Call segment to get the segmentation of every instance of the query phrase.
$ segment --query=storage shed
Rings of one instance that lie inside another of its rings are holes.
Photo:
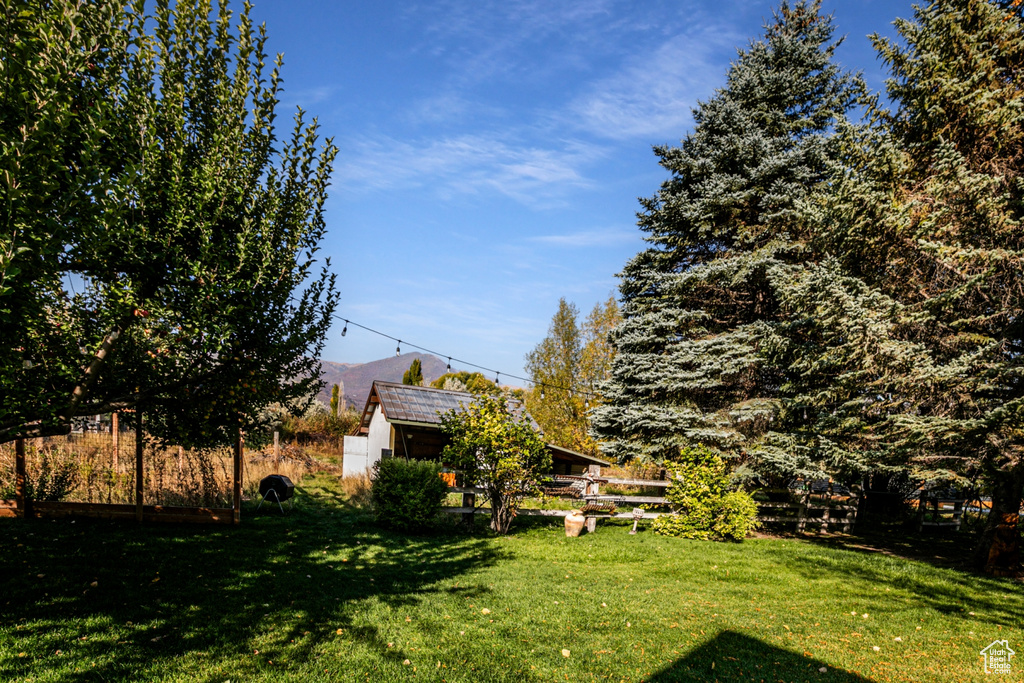
[[[343,471],[344,476],[363,474],[382,457],[398,456],[413,459],[441,460],[441,453],[448,440],[441,430],[441,414],[450,410],[463,410],[474,398],[470,393],[378,381],[374,381],[363,412],[358,436],[345,436]],[[607,461],[554,445],[547,444],[553,458],[553,474],[581,474],[591,465],[609,466]],[[511,406],[514,413],[522,415],[526,407],[516,400]],[[541,432],[539,426],[530,418],[535,430]]]

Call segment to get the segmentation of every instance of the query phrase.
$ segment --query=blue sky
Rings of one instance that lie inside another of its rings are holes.
[[[677,143],[692,126],[691,108],[721,86],[736,49],[758,35],[774,4],[757,0],[692,0],[629,2],[610,0],[434,0],[430,2],[328,2],[308,0],[256,0],[254,19],[267,23],[269,52],[284,52],[281,127],[298,104],[314,116],[339,148],[326,215],[329,231],[321,253],[330,257],[342,291],[339,315],[422,347],[515,375],[523,375],[523,358],[544,336],[560,296],[576,303],[584,314],[616,291],[616,272],[644,245],[635,223],[638,197],[652,195],[666,176],[650,146]],[[893,35],[892,19],[912,13],[910,0],[834,0],[823,3],[845,40],[838,59],[848,69],[862,71],[873,89],[882,89],[885,75],[866,36],[872,32]],[[365,362],[395,353],[395,343],[351,326],[343,339],[340,321],[331,332],[322,358],[342,362]]]

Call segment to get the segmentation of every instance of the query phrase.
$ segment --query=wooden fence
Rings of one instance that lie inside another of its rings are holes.
[[[228,508],[178,507],[144,504],[143,495],[144,465],[144,438],[135,438],[134,458],[135,478],[134,505],[130,504],[33,501],[28,495],[25,439],[17,439],[15,443],[15,500],[0,500],[0,517],[59,517],[76,516],[106,519],[133,519],[139,523],[149,521],[239,524],[241,519],[241,500],[243,457],[243,440],[240,432],[233,451],[232,464],[232,506]],[[136,434],[142,434],[142,412],[135,412]],[[115,463],[117,456],[117,422],[115,413],[114,430]]]
[[[855,492],[836,494],[830,485],[826,491],[813,493],[809,490],[761,489],[764,494],[797,499],[786,501],[758,501],[758,521],[763,524],[780,525],[795,525],[795,531],[819,530],[824,533],[840,529],[845,533],[850,532],[855,524],[859,500]],[[599,476],[599,466],[591,466],[586,475],[570,477],[563,475],[555,477],[550,490],[561,492],[560,498],[579,501],[581,509],[590,504],[612,504],[617,508],[624,505],[666,505],[670,502],[663,496],[600,493],[600,485],[624,486],[642,488],[667,488],[672,481],[628,478],[607,478]],[[472,487],[449,487],[449,492],[462,494],[461,506],[444,508],[447,513],[463,515],[468,521],[475,514],[488,514],[490,510],[476,505],[476,497],[485,493],[484,489]],[[595,532],[597,519],[631,519],[635,517],[631,509],[623,512],[613,511],[585,512],[588,532]],[[568,511],[555,509],[520,509],[519,514],[530,516],[564,516]],[[648,510],[644,510],[641,519],[653,519],[668,513]],[[574,494],[563,493],[568,489],[574,489]]]

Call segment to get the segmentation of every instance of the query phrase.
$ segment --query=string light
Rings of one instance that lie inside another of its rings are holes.
[[[542,382],[536,382],[529,378],[503,372],[445,354],[418,345],[405,342],[407,346],[440,357],[447,357],[448,361],[446,368],[447,372],[451,372],[451,365],[453,361],[464,366],[468,366],[482,371],[495,373],[495,384],[500,383],[500,374],[504,374],[511,378],[530,383],[535,387],[540,387],[540,396],[542,400],[546,398],[545,389],[549,388],[569,392],[586,398],[589,405],[589,397],[594,396],[592,392],[585,391],[564,386]],[[351,325],[382,337],[396,341],[396,356],[400,356],[402,340],[387,334],[334,314],[332,317],[345,323],[342,333],[343,338],[347,333],[347,327]]]

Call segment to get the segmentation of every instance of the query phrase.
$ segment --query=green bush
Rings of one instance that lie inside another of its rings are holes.
[[[665,493],[673,513],[656,518],[652,526],[657,533],[670,536],[706,540],[742,540],[756,525],[757,505],[752,496],[744,491],[730,490],[728,469],[718,452],[701,445],[681,450],[680,461],[665,463],[673,481]]]
[[[374,467],[371,496],[375,517],[379,523],[392,529],[408,532],[422,532],[435,526],[447,493],[447,484],[440,478],[441,464],[430,461],[418,461],[392,457],[380,460]]]

